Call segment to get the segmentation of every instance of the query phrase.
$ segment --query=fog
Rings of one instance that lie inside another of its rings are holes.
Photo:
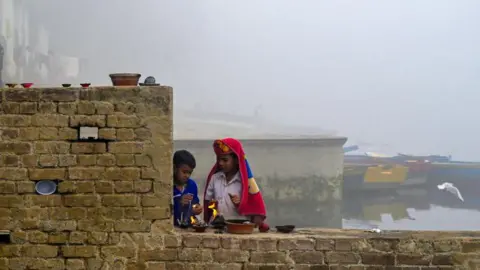
[[[212,1],[109,0],[95,1],[35,0],[19,1],[27,8],[34,25],[42,24],[49,33],[49,48],[56,53],[87,59],[89,70],[78,79],[98,84],[110,84],[108,74],[115,72],[134,72],[155,76],[159,83],[173,86],[175,95],[175,111],[200,111],[214,115],[231,114],[283,125],[300,136],[303,132],[297,126],[307,127],[320,135],[325,131],[333,131],[338,135],[347,136],[352,144],[361,141],[388,149],[381,150],[417,154],[451,154],[456,159],[479,160],[474,148],[480,135],[480,127],[476,122],[479,114],[480,90],[480,2],[475,0],[453,1],[440,0],[408,1],[305,1],[268,0],[258,1]]]

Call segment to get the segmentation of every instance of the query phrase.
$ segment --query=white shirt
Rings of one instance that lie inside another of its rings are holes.
[[[236,195],[241,197],[242,189],[242,184],[240,174],[239,172],[234,176],[230,182],[227,182],[225,174],[222,172],[216,172],[212,177],[207,188],[206,194],[204,200],[210,200],[215,199],[218,203],[218,208],[219,214],[223,215],[225,219],[244,219],[245,217],[241,216],[238,212],[237,207],[233,203],[230,198],[229,194]]]

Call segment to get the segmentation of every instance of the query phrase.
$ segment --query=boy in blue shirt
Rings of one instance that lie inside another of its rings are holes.
[[[174,167],[173,199],[174,221],[174,226],[180,226],[180,223],[184,223],[191,224],[190,216],[201,214],[203,209],[199,204],[198,189],[196,182],[190,178],[191,175],[196,166],[196,162],[195,159],[191,153],[185,150],[179,150],[174,153],[173,161]]]

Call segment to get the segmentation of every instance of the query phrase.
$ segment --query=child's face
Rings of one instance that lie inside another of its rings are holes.
[[[175,179],[176,181],[180,183],[185,184],[188,180],[193,172],[193,170],[190,166],[183,164],[175,168],[175,173],[174,171]]]
[[[225,173],[229,173],[235,171],[238,167],[238,163],[236,159],[233,156],[229,154],[225,155],[221,155],[217,156],[217,160],[219,168]]]

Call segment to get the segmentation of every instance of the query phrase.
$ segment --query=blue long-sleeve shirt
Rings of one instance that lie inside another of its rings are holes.
[[[173,205],[174,225],[179,226],[178,220],[181,220],[182,214],[183,211],[183,219],[188,221],[190,225],[190,215],[193,215],[192,210],[192,206],[199,203],[198,192],[198,188],[196,183],[193,179],[189,179],[184,187],[183,191],[178,189],[174,184],[173,191]],[[193,198],[191,204],[185,206],[181,204],[181,197],[187,194],[192,194]]]

